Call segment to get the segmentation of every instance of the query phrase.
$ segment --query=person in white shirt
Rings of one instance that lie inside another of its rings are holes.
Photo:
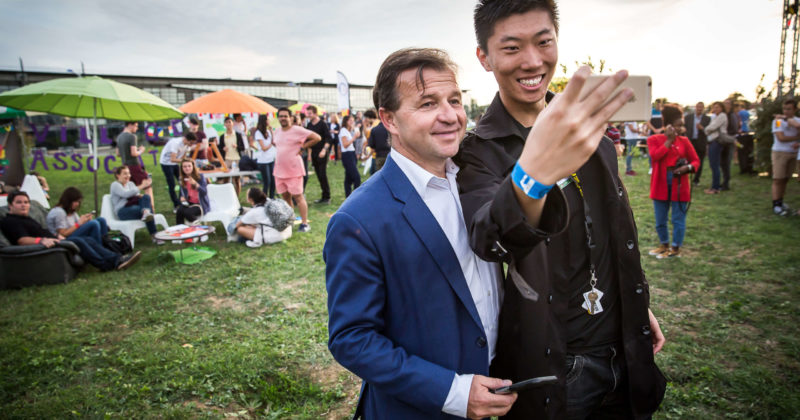
[[[634,176],[637,174],[633,169],[632,164],[633,152],[638,143],[643,138],[637,122],[624,122],[624,133],[623,133],[626,143],[627,150],[626,165],[626,170],[625,175]]]
[[[191,146],[195,144],[197,139],[195,134],[188,130],[183,136],[170,139],[162,149],[159,161],[167,182],[169,194],[172,201],[174,212],[180,205],[179,195],[176,191],[176,180],[179,176],[178,165]]]
[[[783,114],[775,116],[772,126],[772,131],[774,139],[771,154],[773,174],[772,191],[772,197],[773,211],[776,215],[785,216],[790,214],[790,209],[783,201],[787,183],[795,171],[800,145],[800,120],[797,116],[797,102],[793,99],[786,99],[783,104]]]
[[[254,155],[260,172],[262,177],[263,192],[271,199],[275,198],[275,181],[273,177],[273,172],[276,155],[276,150],[273,144],[273,139],[272,132],[269,126],[267,115],[259,115],[259,117],[256,128],[254,132],[252,145],[255,151]]]
[[[455,74],[455,65],[443,50],[432,49],[404,49],[391,54],[379,69],[373,96],[382,122],[392,137],[392,150],[383,168],[351,194],[330,220],[324,248],[329,315],[329,348],[336,361],[365,380],[355,417],[396,419],[475,418],[505,415],[516,400],[517,394],[493,394],[492,389],[509,385],[511,381],[488,377],[488,369],[495,352],[500,303],[502,299],[499,265],[480,260],[470,248],[455,178],[458,168],[451,159],[457,152],[466,127],[466,116]],[[347,137],[346,129],[341,129],[340,139]],[[343,155],[349,142],[342,141]]]

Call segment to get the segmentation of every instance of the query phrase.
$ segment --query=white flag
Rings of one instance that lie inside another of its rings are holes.
[[[342,72],[337,71],[337,83],[338,101],[338,105],[339,111],[349,110],[350,106],[350,99],[349,84],[345,76]]]

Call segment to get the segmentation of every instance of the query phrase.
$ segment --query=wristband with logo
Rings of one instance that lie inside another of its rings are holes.
[[[556,184],[548,185],[542,184],[531,177],[523,170],[517,161],[512,171],[511,177],[514,184],[516,185],[528,196],[535,199],[540,199],[546,195],[552,188]]]

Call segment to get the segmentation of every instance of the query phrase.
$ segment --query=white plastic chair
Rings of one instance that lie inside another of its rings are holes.
[[[204,215],[200,220],[205,223],[220,221],[223,225],[223,229],[227,228],[228,224],[238,216],[241,205],[238,197],[232,184],[228,183],[224,184],[207,184],[207,193],[210,204],[210,211]]]
[[[103,196],[101,208],[101,216],[105,219],[110,230],[118,230],[130,239],[132,248],[135,246],[135,230],[146,228],[145,222],[138,220],[119,220],[114,211],[110,195],[107,194]],[[165,217],[161,214],[154,214],[154,220],[157,225],[161,225],[165,229],[169,227]]]
[[[42,204],[45,208],[49,209],[50,205],[46,197],[46,195],[39,182],[36,176],[32,175],[25,175],[23,182],[19,190],[26,192],[31,200],[35,200]]]

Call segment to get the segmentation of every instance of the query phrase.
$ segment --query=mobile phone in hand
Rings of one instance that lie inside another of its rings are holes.
[[[515,383],[509,386],[492,389],[490,389],[490,392],[496,394],[508,394],[534,388],[557,383],[558,378],[555,376],[544,376],[542,377],[537,377]]]
[[[619,87],[614,90],[614,95],[624,88],[629,88],[634,92],[634,96],[610,118],[608,122],[643,121],[647,121],[651,119],[652,103],[652,79],[648,76],[630,75]],[[610,76],[602,75],[590,75],[586,81],[580,94],[581,99],[585,98],[591,91]]]

